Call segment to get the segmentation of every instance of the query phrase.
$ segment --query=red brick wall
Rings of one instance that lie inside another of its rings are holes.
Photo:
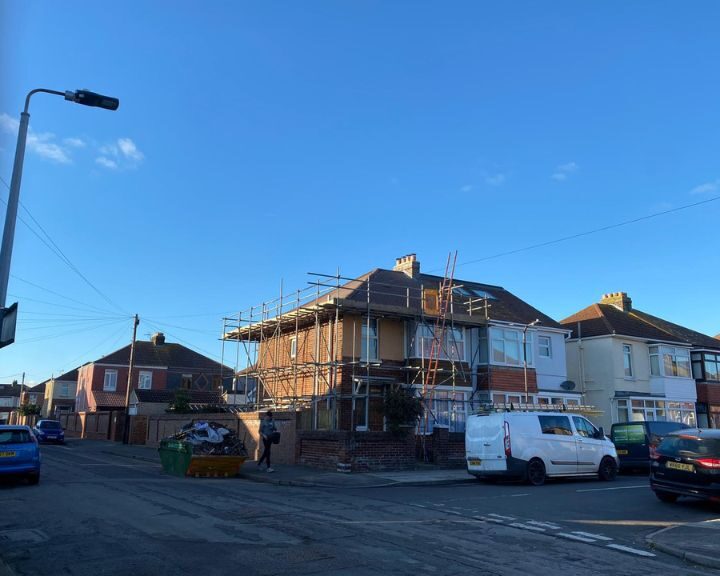
[[[416,437],[417,456],[418,460],[428,462],[446,467],[465,467],[465,440],[464,433],[450,432],[445,428],[436,426],[430,435]]]
[[[511,392],[525,392],[525,387],[524,368],[493,366],[491,364],[489,374],[487,374],[487,367],[479,369],[478,388],[487,390]],[[534,368],[527,368],[527,375],[528,393],[538,393],[536,373]]]
[[[697,383],[697,400],[700,402],[716,405],[720,405],[720,384],[702,383]]]
[[[352,471],[358,471],[410,469],[415,466],[415,437],[412,433],[401,437],[394,436],[389,433],[379,432],[316,431],[315,431],[298,432],[297,449],[297,459],[299,464],[334,470],[340,464],[349,465]]]

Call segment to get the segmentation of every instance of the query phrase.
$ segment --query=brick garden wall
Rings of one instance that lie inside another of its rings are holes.
[[[464,433],[458,432],[449,432],[446,427],[435,426],[432,434],[416,437],[417,459],[423,461],[445,467],[461,468],[466,466],[465,443]]]

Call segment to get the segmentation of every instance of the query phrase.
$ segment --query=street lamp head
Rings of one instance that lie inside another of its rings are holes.
[[[101,108],[114,111],[118,109],[119,105],[119,99],[103,95],[87,90],[78,90],[74,92],[70,91],[65,93],[65,98],[72,101],[83,105]]]

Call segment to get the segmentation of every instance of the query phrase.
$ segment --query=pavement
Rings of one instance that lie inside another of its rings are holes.
[[[720,570],[720,519],[703,522],[690,523],[663,529],[648,535],[646,539],[649,545],[658,550],[696,564]]]
[[[294,465],[283,465],[275,467],[275,472],[269,473],[257,467],[257,462],[248,460],[243,466],[238,477],[246,480],[283,486],[358,489],[391,487],[396,486],[444,486],[478,482],[463,469],[443,469],[432,467],[424,467],[407,471],[360,472],[346,473]],[[720,519],[701,522],[687,523],[662,529],[645,537],[648,545],[657,550],[705,567],[720,569]],[[157,448],[144,446],[130,446],[109,442],[96,441],[101,451],[118,456],[161,464]]]

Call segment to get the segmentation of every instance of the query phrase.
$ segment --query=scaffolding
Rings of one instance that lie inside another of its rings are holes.
[[[222,319],[222,362],[231,364],[234,356],[235,374],[232,393],[257,409],[270,408],[309,412],[309,428],[337,428],[339,403],[344,400],[350,401],[352,418],[364,409],[367,416],[367,403],[383,396],[385,385],[400,385],[412,389],[420,398],[430,419],[434,419],[432,400],[438,386],[472,392],[477,389],[470,367],[477,363],[478,346],[471,346],[472,358],[465,358],[466,341],[459,341],[457,327],[480,327],[488,324],[488,299],[474,297],[453,280],[455,256],[448,264],[444,277],[423,275],[423,281],[396,276],[389,278],[386,271],[377,270],[357,278],[343,277],[338,269],[336,274],[308,273],[311,278],[305,288],[286,293],[281,283],[279,297]],[[402,362],[381,362],[377,328],[379,319],[397,319],[413,329],[404,329]],[[426,419],[425,432],[432,425]]]

